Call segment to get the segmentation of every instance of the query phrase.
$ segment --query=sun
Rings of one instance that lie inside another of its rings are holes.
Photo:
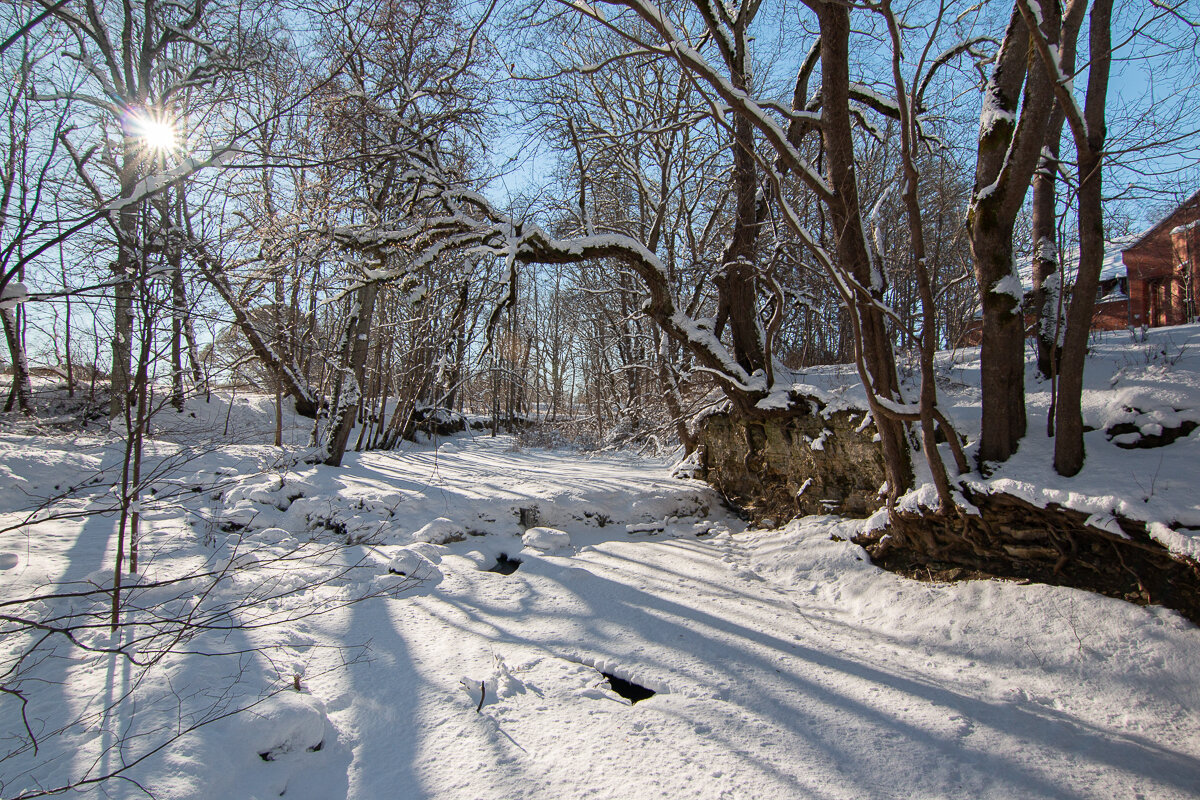
[[[143,112],[131,115],[132,129],[136,136],[141,139],[147,149],[154,153],[163,155],[175,152],[180,149],[179,133],[177,127],[170,119],[152,112]]]

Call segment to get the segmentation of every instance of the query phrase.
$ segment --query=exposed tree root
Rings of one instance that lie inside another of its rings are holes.
[[[1084,589],[1142,605],[1157,604],[1173,609],[1200,625],[1200,564],[1171,554],[1164,546],[1150,538],[1142,524],[1118,517],[1124,536],[1086,524],[1087,514],[1053,505],[1042,509],[1011,495],[966,493],[969,500],[979,508],[981,516],[958,516],[953,514],[898,512],[888,527],[857,539],[880,567],[917,579],[949,581],[985,577],[1011,578]]]

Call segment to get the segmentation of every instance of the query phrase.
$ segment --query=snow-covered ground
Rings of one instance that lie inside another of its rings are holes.
[[[812,516],[775,530],[747,530],[704,484],[670,478],[668,464],[619,455],[519,449],[512,438],[470,434],[394,452],[349,454],[340,470],[297,464],[300,447],[267,447],[273,418],[267,398],[215,398],[160,417],[146,460],[154,491],[143,496],[142,574],[126,599],[144,624],[110,638],[102,594],[3,606],[2,670],[41,634],[17,631],[20,617],[94,623],[76,634],[80,644],[98,649],[131,643],[137,661],[164,654],[145,669],[123,656],[81,650],[54,636],[2,685],[24,696],[0,695],[0,796],[7,798],[121,770],[123,777],[83,788],[93,796],[184,798],[775,798],[1200,798],[1200,632],[1177,614],[1068,589],[1008,582],[918,583],[878,570],[850,540],[862,522]],[[1088,468],[1074,484],[1052,476],[1044,443],[1031,435],[1014,462],[990,478],[1043,499],[1086,503],[1111,495],[1113,509],[1159,522],[1185,539],[1200,522],[1195,432],[1164,448],[1122,451],[1103,432],[1114,417],[1149,426],[1169,411],[1184,418],[1200,406],[1199,331],[1176,328],[1168,353],[1115,341],[1098,345],[1089,398]],[[0,603],[56,590],[83,592],[110,585],[116,539],[111,490],[122,456],[119,438],[10,423],[0,433]],[[971,360],[960,356],[944,395],[965,422],[976,402]],[[603,672],[656,692],[635,705],[615,694]],[[1031,429],[1038,427],[1039,386],[1031,382]],[[837,392],[835,370],[809,376]],[[288,434],[297,446],[306,438],[299,423]]]

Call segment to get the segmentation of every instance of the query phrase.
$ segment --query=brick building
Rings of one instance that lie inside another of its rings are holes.
[[[1156,327],[1183,324],[1197,320],[1197,291],[1200,287],[1200,190],[1123,250],[1122,256],[1127,271],[1131,325]]]

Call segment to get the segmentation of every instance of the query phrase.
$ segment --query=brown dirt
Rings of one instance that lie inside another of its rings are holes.
[[[1143,523],[1117,519],[1128,538],[1085,524],[1087,514],[1056,506],[1041,509],[1008,494],[981,495],[972,493],[967,498],[980,509],[982,516],[899,513],[888,528],[858,539],[878,566],[912,578],[943,582],[983,578],[1005,578],[1079,588],[1142,605],[1156,604],[1177,610],[1191,621],[1200,625],[1200,564],[1174,555],[1147,535]]]

